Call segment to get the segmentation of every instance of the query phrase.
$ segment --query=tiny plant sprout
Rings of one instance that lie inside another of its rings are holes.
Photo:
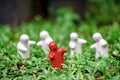
[[[22,34],[20,38],[20,40],[17,45],[17,50],[20,56],[24,59],[29,59],[30,57],[30,49],[29,51],[30,45],[37,43],[34,41],[30,41],[28,35],[24,34]]]

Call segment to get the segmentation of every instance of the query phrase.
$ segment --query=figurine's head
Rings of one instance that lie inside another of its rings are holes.
[[[98,33],[94,33],[93,38],[95,41],[100,41],[102,38],[101,34],[97,32]]]
[[[50,42],[49,45],[50,50],[52,51],[56,51],[58,47],[57,46],[56,42]]]
[[[78,38],[78,34],[74,32],[70,34],[70,36],[71,40],[77,40]]]
[[[21,34],[20,41],[25,44],[28,43],[29,39],[28,35],[24,34],[22,36]]]
[[[44,40],[48,37],[49,37],[49,35],[47,31],[43,31],[40,33],[40,37],[43,41]]]

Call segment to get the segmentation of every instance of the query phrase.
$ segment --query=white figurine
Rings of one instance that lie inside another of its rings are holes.
[[[97,42],[95,44],[91,45],[92,46],[89,48],[94,48],[96,51],[95,57],[96,59],[101,56],[106,57],[108,57],[108,46],[107,41],[103,39],[100,33],[96,33],[93,35],[93,39]]]
[[[71,55],[74,55],[74,52],[77,52],[81,54],[82,52],[82,45],[85,43],[87,43],[87,41],[83,39],[78,38],[78,34],[74,32],[70,34],[71,41],[69,42],[70,52]]]
[[[18,52],[23,59],[29,59],[30,57],[30,50],[29,49],[30,45],[37,43],[34,41],[30,41],[28,35],[24,34],[22,36],[21,34],[20,40],[17,45],[17,48]]]
[[[44,31],[40,32],[40,34],[41,42],[40,40],[37,44],[37,46],[43,47],[42,48],[42,49],[47,56],[48,56],[49,50],[49,46],[48,48],[49,43],[53,41],[51,37],[50,37],[48,32],[47,31]]]

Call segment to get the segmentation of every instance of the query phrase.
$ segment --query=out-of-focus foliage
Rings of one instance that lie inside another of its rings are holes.
[[[88,3],[88,7],[87,5],[88,11],[86,14],[86,19],[87,17],[86,21],[87,20],[91,19],[89,20],[94,19],[95,19],[95,22],[101,24],[99,25],[106,24],[110,24],[114,22],[119,22],[120,24],[120,1],[118,0],[89,0]]]

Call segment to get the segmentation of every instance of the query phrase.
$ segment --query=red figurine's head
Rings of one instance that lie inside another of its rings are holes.
[[[50,42],[49,45],[49,47],[51,51],[56,51],[58,48],[56,42]]]

